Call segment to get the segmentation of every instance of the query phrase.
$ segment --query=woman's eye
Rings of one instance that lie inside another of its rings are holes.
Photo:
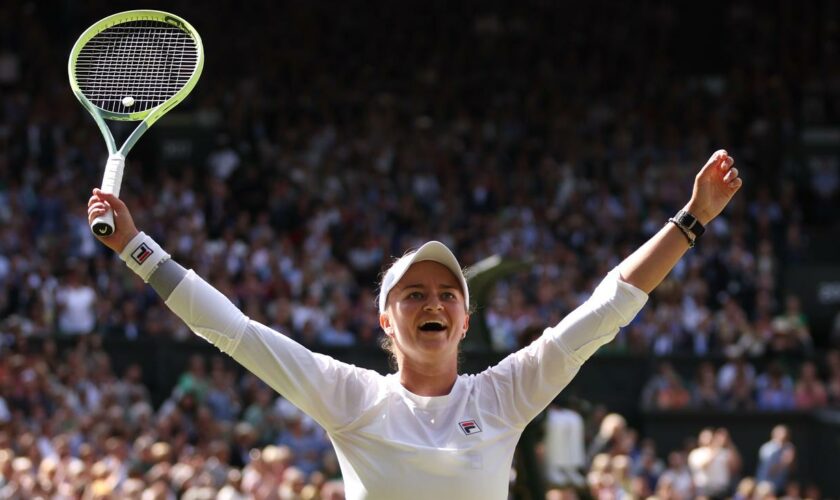
[[[414,299],[419,299],[423,298],[423,294],[421,292],[417,291],[412,291],[408,296],[409,298]]]
[[[452,300],[456,298],[455,294],[451,292],[444,292],[442,295],[442,299],[447,300]]]

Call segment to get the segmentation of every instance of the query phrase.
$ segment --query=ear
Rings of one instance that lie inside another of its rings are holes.
[[[391,318],[387,312],[381,312],[379,318],[380,326],[387,335],[393,335],[393,328],[391,322]]]
[[[464,323],[462,332],[465,334],[468,331],[470,319],[470,315],[468,314],[466,315],[465,316]]]

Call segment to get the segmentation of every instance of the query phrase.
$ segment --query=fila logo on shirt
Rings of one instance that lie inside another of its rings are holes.
[[[131,255],[132,257],[137,263],[142,265],[153,253],[153,250],[144,242],[133,251]]]
[[[470,435],[475,434],[481,432],[481,428],[480,428],[475,420],[468,420],[459,422],[459,425],[461,429],[466,435]]]

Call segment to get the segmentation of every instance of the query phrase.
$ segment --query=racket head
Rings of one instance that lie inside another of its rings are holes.
[[[68,64],[68,72],[71,88],[84,107],[96,118],[126,121],[144,120],[150,125],[186,97],[194,87],[203,69],[204,51],[200,36],[190,24],[174,14],[153,10],[133,10],[114,14],[102,19],[83,32],[72,48]],[[130,105],[126,97],[134,100]]]

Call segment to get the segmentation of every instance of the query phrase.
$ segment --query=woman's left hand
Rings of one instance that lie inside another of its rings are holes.
[[[696,176],[691,199],[684,209],[696,217],[701,224],[705,225],[719,215],[742,185],[742,180],[738,175],[738,170],[734,166],[734,159],[724,150],[718,150],[710,158],[706,164]]]

